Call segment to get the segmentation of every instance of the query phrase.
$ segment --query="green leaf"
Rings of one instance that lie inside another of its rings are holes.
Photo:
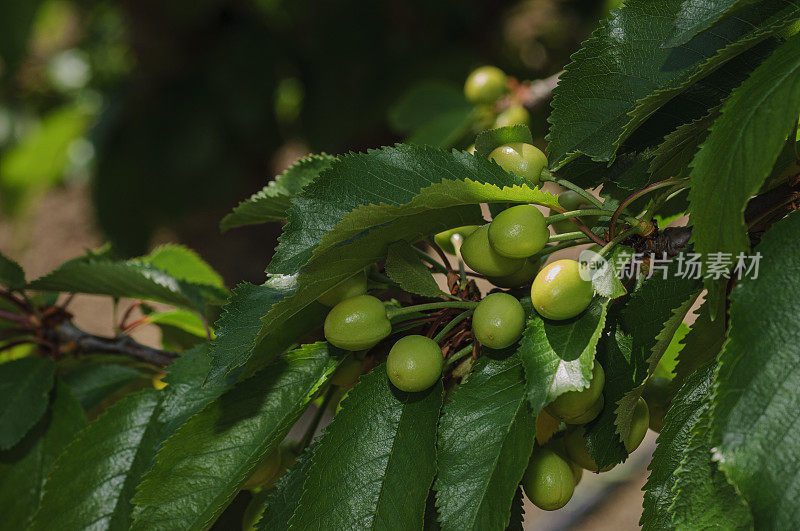
[[[419,257],[407,242],[397,242],[389,245],[385,268],[386,274],[405,291],[429,298],[439,298],[443,293],[433,277],[430,268],[422,263]]]
[[[587,428],[586,433],[588,449],[600,468],[615,464],[625,459],[627,455],[622,444],[620,436],[628,432],[634,409],[643,389],[643,385],[648,375],[652,374],[678,327],[696,298],[700,289],[699,281],[678,276],[677,261],[672,261],[666,269],[666,279],[656,275],[646,280],[638,290],[632,294],[620,316],[621,330],[600,344],[605,346],[601,362],[606,374],[606,383],[604,389],[605,406],[601,413]]]
[[[55,291],[104,295],[120,298],[124,297],[162,302],[171,305],[202,311],[204,304],[201,296],[196,288],[147,263],[134,260],[123,262],[98,261],[86,258],[79,258],[66,263],[50,273],[30,283],[29,288],[34,290]]]
[[[302,335],[320,324],[326,311],[320,304],[312,303],[291,321],[279,326],[267,328],[260,334],[262,327],[261,316],[269,312],[274,305],[292,295],[296,285],[294,277],[274,276],[263,285],[258,286],[245,282],[238,285],[234,290],[217,323],[217,335],[210,348],[211,364],[207,379],[208,383],[218,382],[233,369],[243,365],[255,354],[262,366],[284,351]]]
[[[303,490],[302,498],[290,522],[290,527],[304,529],[323,527],[335,529],[380,528],[419,529],[423,522],[427,497],[436,471],[436,429],[443,398],[443,386],[439,383],[421,393],[405,393],[397,390],[389,383],[385,365],[380,365],[360,379],[344,401],[341,409],[318,442]]]
[[[726,326],[725,319],[717,319],[712,321],[710,317],[710,301],[705,300],[701,306],[698,315],[689,332],[683,341],[683,347],[678,355],[677,362],[674,372],[675,376],[672,383],[673,389],[678,390],[685,379],[701,366],[717,357],[721,350],[726,337]],[[721,307],[720,312],[725,311]]]
[[[312,181],[323,171],[328,168],[335,157],[324,154],[310,155],[299,160],[270,182],[261,190],[234,208],[233,212],[224,217],[220,224],[222,233],[234,228],[245,226],[285,220],[292,197],[300,192],[302,188]]]
[[[88,410],[99,404],[105,397],[124,386],[142,377],[142,373],[134,368],[111,363],[91,363],[89,364],[82,364],[75,369],[65,374],[62,378],[64,382],[70,389],[72,393],[84,409]]]
[[[494,149],[503,145],[510,143],[519,142],[531,144],[534,142],[529,128],[524,125],[514,125],[483,131],[477,135],[475,142],[475,149],[478,154],[488,157]]]
[[[532,451],[535,431],[535,416],[527,405],[523,369],[519,358],[515,355],[497,361],[485,355],[477,363],[473,373],[455,391],[444,407],[438,434],[438,476],[435,483],[436,501],[443,529],[471,529],[502,530],[509,524],[514,497]]]
[[[426,145],[444,148],[449,148],[456,144],[471,131],[475,115],[475,109],[470,105],[462,108],[433,115],[430,120],[423,124],[410,135],[407,140],[408,144]]]
[[[697,33],[709,28],[735,8],[751,0],[685,0],[675,18],[673,32],[664,43],[664,47],[669,48],[688,43]]]
[[[275,449],[338,364],[338,360],[329,356],[326,342],[302,347],[278,359],[274,363],[238,385],[189,419],[162,446],[156,456],[153,466],[140,483],[134,500],[137,507],[132,529],[152,529],[166,526],[184,529],[204,529],[215,520],[267,455]]]
[[[679,13],[684,0],[631,0],[610,15],[573,56],[554,92],[550,122],[552,126],[548,137],[551,167],[557,169],[577,153],[583,153],[598,161],[612,161],[622,142],[657,110],[694,83],[718,69],[726,62],[788,25],[790,19],[800,14],[800,7],[786,0],[768,0],[743,7],[713,28],[697,35],[684,45],[668,49],[660,46],[672,33],[672,22]]]
[[[47,412],[16,446],[9,450],[0,452],[0,513],[3,519],[3,528],[11,530],[26,529],[39,506],[45,480],[56,458],[86,423],[85,417],[81,406],[63,383],[57,381],[53,394],[51,405]]]
[[[510,531],[522,531],[525,513],[524,508],[524,501],[522,488],[518,487],[512,504],[510,521],[506,529]]]
[[[0,253],[0,283],[10,289],[21,289],[25,287],[27,283],[24,271],[18,263]]]
[[[158,247],[149,254],[141,258],[143,262],[148,263],[164,271],[179,280],[198,286],[206,286],[211,287],[207,291],[223,301],[227,296],[227,289],[221,276],[205,261],[194,251],[184,246],[173,244],[166,244]]]
[[[701,254],[706,262],[711,253],[732,253],[734,264],[737,254],[748,250],[749,244],[743,210],[749,200],[759,189],[769,175],[788,135],[797,124],[797,117],[800,112],[800,36],[795,36],[776,50],[774,54],[761,64],[741,86],[734,91],[722,107],[720,116],[714,123],[708,136],[692,162],[691,182],[692,186],[689,192],[690,210],[693,226],[692,239],[695,243],[696,252]],[[706,284],[711,301],[723,295],[710,280]]]
[[[160,327],[169,327],[176,328],[191,335],[205,339],[207,336],[207,331],[206,326],[202,318],[193,312],[177,309],[160,312],[147,313],[146,317],[149,324],[154,324]],[[214,331],[210,331],[213,339],[215,336]]]
[[[612,250],[606,261],[607,266],[594,272],[592,276],[592,285],[596,295],[613,299],[621,297],[627,294],[627,290],[620,280],[621,276],[620,273],[624,267],[634,256],[634,251],[629,247],[622,245],[616,245]],[[589,264],[594,263],[595,255],[590,255],[586,258],[592,261]],[[602,266],[602,261],[597,263]],[[582,254],[581,261],[584,258]]]
[[[158,419],[162,424],[161,440],[164,440],[193,415],[201,410],[220,396],[235,383],[241,371],[235,370],[220,380],[203,385],[211,364],[211,359],[208,355],[208,344],[201,344],[182,354],[168,367],[166,375],[163,380],[168,386],[162,391],[164,394]]]
[[[706,403],[684,449],[683,456],[680,466],[674,473],[675,481],[672,491],[675,500],[669,510],[673,515],[673,523],[677,529],[753,529],[753,518],[745,502],[736,492],[723,473],[712,460],[712,450],[710,440],[710,430],[711,426],[708,403]]]
[[[659,531],[672,528],[672,515],[670,508],[674,499],[673,487],[676,481],[675,472],[679,466],[685,449],[688,445],[692,430],[696,423],[712,389],[715,365],[707,364],[690,375],[673,399],[664,419],[664,426],[657,440],[657,446],[649,467],[651,473],[644,488],[643,512],[639,523],[644,531]]]
[[[261,517],[256,526],[259,531],[270,531],[285,530],[289,528],[289,520],[298,508],[303,491],[303,486],[312,464],[313,451],[316,447],[316,441],[301,455],[297,458],[297,462],[280,478],[270,490],[264,502],[264,509]]]
[[[51,529],[55,521],[61,529],[129,529],[131,522],[131,497],[140,478],[150,465],[158,439],[158,426],[156,415],[161,394],[153,389],[130,395],[115,404],[78,434],[73,441],[59,457],[46,481],[44,495],[31,527],[31,531]]]
[[[433,80],[426,80],[416,84],[404,93],[394,105],[389,109],[388,116],[390,126],[398,132],[409,133],[423,126],[438,115],[460,112],[471,112],[474,107],[465,97],[461,88],[451,83]]]
[[[708,130],[719,115],[719,108],[715,109],[705,116],[682,125],[666,136],[661,144],[654,150],[652,159],[648,170],[651,174],[654,182],[666,179],[688,177],[689,166],[700,146],[708,135]]]
[[[544,320],[536,314],[530,318],[519,346],[518,354],[525,369],[526,383],[526,394],[532,410],[537,412],[565,392],[581,390],[590,385],[597,344],[605,324],[609,299],[596,298],[587,310],[576,318],[564,321],[556,321]]]
[[[423,225],[425,211],[463,205],[475,205],[487,202],[510,202],[535,203],[556,207],[555,196],[537,189],[528,188],[523,179],[507,172],[486,158],[457,151],[450,152],[425,146],[399,145],[362,154],[349,154],[338,159],[299,195],[292,200],[288,221],[267,272],[281,274],[294,274],[313,258],[319,259],[324,251],[355,238],[360,238],[367,231],[403,217],[414,217]],[[398,235],[392,241],[413,241]]]
[[[720,359],[712,413],[714,458],[751,507],[757,529],[791,529],[800,521],[800,505],[796,504],[800,473],[800,440],[796,436],[795,424],[800,403],[800,363],[800,333],[796,325],[796,316],[800,310],[800,300],[796,297],[800,277],[796,274],[800,257],[800,248],[797,244],[800,233],[800,214],[794,212],[766,232],[756,250],[763,256],[757,278],[744,278],[730,293],[729,335]]]
[[[55,363],[47,358],[27,357],[0,364],[0,450],[11,448],[25,435],[42,416],[47,408],[49,394],[54,382]]]
[[[652,150],[646,150],[639,152],[620,153],[611,165],[593,161],[587,157],[580,157],[565,166],[560,173],[563,177],[580,186],[587,189],[596,187],[602,183],[604,185],[601,195],[608,195],[607,187],[609,183],[615,184],[622,194],[621,200],[630,195],[630,191],[640,190],[655,180],[647,173],[653,154]],[[619,203],[612,205],[606,201],[605,208],[615,208]]]

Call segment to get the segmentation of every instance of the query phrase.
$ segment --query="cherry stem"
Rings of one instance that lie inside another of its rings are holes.
[[[599,209],[579,209],[545,217],[546,224],[548,224],[570,218],[585,216],[607,216],[611,213],[609,210]]]
[[[28,327],[29,324],[26,319],[19,315],[8,311],[0,310],[0,319],[2,319],[16,323],[23,327]]]
[[[682,181],[688,181],[688,178],[684,179],[670,179],[657,182],[633,193],[623,200],[614,212],[609,223],[609,234],[614,235],[617,220],[627,206],[637,199],[647,194],[659,189],[673,186],[680,183]]]
[[[612,248],[616,245],[627,238],[639,232],[639,226],[635,227],[631,227],[621,233],[615,237],[602,247],[598,253],[600,256],[605,257]]]
[[[543,257],[558,251],[575,246],[584,244],[592,242],[587,237],[582,239],[576,240],[565,241],[556,245],[548,246],[534,256]]]
[[[577,231],[575,232],[570,232],[559,234],[553,235],[548,239],[548,243],[553,242],[561,242],[574,240],[581,239],[585,239],[585,233]]]
[[[420,257],[431,265],[432,265],[436,272],[445,273],[445,274],[449,271],[446,267],[424,251],[414,246],[410,246]]]
[[[478,302],[470,301],[442,301],[444,302],[428,303],[397,308],[389,308],[387,311],[387,315],[389,319],[402,315],[430,310],[436,310],[444,308],[474,309],[478,304]]]
[[[474,310],[471,309],[461,313],[457,316],[446,325],[442,329],[433,339],[435,342],[440,343],[451,330],[457,325],[464,320],[471,316]]]
[[[594,205],[599,209],[604,209],[607,216],[610,210],[604,208],[603,202],[601,201],[590,193],[579,186],[565,179],[559,178],[548,172],[544,171],[542,174],[542,181],[549,181],[558,184],[575,192]]]
[[[445,363],[444,370],[446,370],[452,366],[456,362],[466,356],[472,352],[474,348],[474,344],[470,343],[470,344],[464,347],[452,355],[448,357]]]
[[[29,304],[21,300],[15,296],[12,292],[5,290],[0,290],[0,298],[5,299],[13,304],[19,308],[25,313],[30,314],[34,313],[33,307]]]
[[[449,260],[444,252],[435,242],[432,237],[429,239],[429,243],[433,248],[446,268],[446,272],[453,271],[453,268]]]
[[[328,405],[332,399],[336,388],[332,385],[326,392],[320,405],[314,415],[300,442],[300,448],[304,449],[308,447],[312,441],[323,415],[326,410]]]

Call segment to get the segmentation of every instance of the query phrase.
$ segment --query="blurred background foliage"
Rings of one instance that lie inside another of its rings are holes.
[[[229,279],[260,279],[280,227],[251,227],[221,238],[216,224],[226,212],[298,157],[310,152],[338,153],[394,143],[410,135],[413,141],[463,147],[468,135],[452,135],[475,111],[460,95],[465,76],[476,66],[493,63],[520,80],[543,78],[559,71],[615,0],[391,0],[387,2],[295,0],[6,0],[0,3],[0,217],[15,226],[15,241],[25,242],[25,216],[40,197],[55,186],[85,186],[91,197],[97,227],[120,255],[139,255],[159,240],[179,240],[197,249]],[[541,137],[545,132],[545,107],[531,117],[532,130]],[[426,105],[442,109],[432,124]]]

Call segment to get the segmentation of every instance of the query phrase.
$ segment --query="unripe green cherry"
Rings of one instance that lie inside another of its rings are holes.
[[[276,477],[281,468],[282,460],[281,452],[280,448],[277,448],[265,458],[256,470],[247,481],[242,488],[246,490],[251,490],[263,486],[267,484]]]
[[[495,121],[494,127],[497,128],[516,125],[527,125],[530,120],[530,115],[528,111],[523,105],[513,104],[501,112],[500,113]]]
[[[566,450],[570,460],[587,470],[594,472],[604,472],[613,468],[613,465],[600,469],[594,460],[588,452],[585,443],[585,431],[583,426],[571,426],[567,431],[564,440]]]
[[[408,335],[398,340],[391,348],[387,358],[386,367],[388,376],[393,385],[402,391],[411,392],[422,391],[431,387],[440,378],[443,366],[443,354],[437,343],[431,339],[420,335]]]
[[[602,399],[602,393],[605,382],[605,376],[604,371],[599,362],[595,361],[592,373],[592,378],[589,386],[579,391],[569,391],[560,395],[547,407],[547,411],[552,415],[564,419],[566,423],[575,424],[582,424],[594,418],[594,416],[583,422],[579,421],[586,413],[591,411],[593,407],[596,409],[595,417],[603,407],[602,402],[597,409],[597,402]]]
[[[481,274],[492,277],[508,276],[520,270],[525,262],[525,258],[510,258],[502,256],[494,250],[489,242],[488,233],[489,226],[485,225],[480,227],[467,237],[461,247],[462,258],[469,267]]]
[[[604,397],[601,395],[598,400],[583,413],[575,417],[563,418],[564,422],[568,424],[585,424],[595,419],[601,412],[604,406]]]
[[[563,320],[572,318],[583,312],[589,305],[593,297],[593,288],[590,280],[584,280],[581,276],[580,265],[576,260],[564,259],[549,263],[538,273],[531,287],[531,295],[533,306],[542,317],[554,320]]]
[[[483,298],[475,309],[472,318],[472,329],[475,336],[480,343],[488,348],[499,349],[513,345],[521,336],[525,326],[525,312],[519,301],[514,297],[506,293],[492,293]]]
[[[539,209],[532,205],[518,205],[501,211],[489,225],[488,234],[489,241],[493,249],[503,256],[510,258],[529,258],[543,249],[548,240],[550,235],[543,215]]]
[[[649,412],[649,426],[653,431],[661,433],[664,423],[664,417],[671,401],[671,379],[663,376],[655,376],[647,380],[642,395],[647,404]]]
[[[460,235],[464,239],[465,239],[480,227],[477,225],[469,225],[455,228],[445,231],[439,233],[434,236],[435,243],[444,251],[455,256],[456,251],[451,238],[456,234]]]
[[[490,104],[494,102],[506,93],[507,89],[505,73],[497,67],[491,66],[483,66],[473,71],[468,77],[465,83],[464,89],[464,93],[468,100],[474,103],[481,104]]]
[[[381,301],[375,297],[368,295],[361,295],[343,300],[331,309],[324,322],[324,335],[327,341],[337,347],[351,351],[366,350],[372,347],[391,333],[391,324],[387,316],[385,307]]]
[[[644,399],[639,398],[634,410],[628,435],[623,441],[628,454],[636,450],[643,440],[648,429],[649,423],[649,413],[648,406]]]
[[[582,209],[596,208],[595,206],[575,191],[567,190],[558,195],[558,203],[567,211],[572,211]],[[551,224],[555,232],[559,234],[569,232],[573,232],[578,230],[577,226],[567,218],[563,220],[554,222]],[[598,220],[600,216],[584,216],[580,218],[587,227],[592,227]],[[556,212],[551,213],[556,215]]]
[[[534,186],[538,186],[540,182],[542,170],[547,166],[547,157],[541,150],[530,144],[518,142],[503,145],[493,150],[489,155],[489,159],[493,160],[502,168],[506,171],[515,173],[517,175],[526,179]]]
[[[365,294],[367,290],[367,285],[366,272],[363,270],[338,284],[326,292],[317,299],[319,302],[327,306],[332,307],[345,299]]]
[[[545,261],[545,257],[533,256],[526,260],[518,271],[510,275],[499,277],[487,277],[487,280],[496,286],[504,288],[513,288],[530,285]]]
[[[568,462],[554,451],[543,448],[536,448],[522,479],[522,485],[526,495],[531,502],[541,509],[550,511],[559,509],[566,505],[573,495],[575,483],[573,472]]]
[[[562,436],[551,439],[546,445],[545,447],[555,452],[568,462],[572,471],[575,485],[579,483],[582,477],[584,469],[582,467],[571,460],[568,455],[565,444],[565,437]],[[537,431],[537,433],[537,443],[539,440]]]
[[[349,387],[353,386],[361,375],[363,371],[364,362],[353,355],[351,355],[344,359],[331,376],[329,380],[331,384],[342,387]]]

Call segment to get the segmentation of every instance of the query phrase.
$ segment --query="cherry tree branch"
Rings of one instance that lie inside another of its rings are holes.
[[[80,329],[70,322],[66,321],[55,328],[46,331],[45,338],[59,346],[68,346],[74,353],[87,354],[96,354],[100,353],[125,355],[141,361],[163,366],[169,365],[177,358],[178,354],[146,346],[127,336],[121,336],[110,338],[91,334]]]

